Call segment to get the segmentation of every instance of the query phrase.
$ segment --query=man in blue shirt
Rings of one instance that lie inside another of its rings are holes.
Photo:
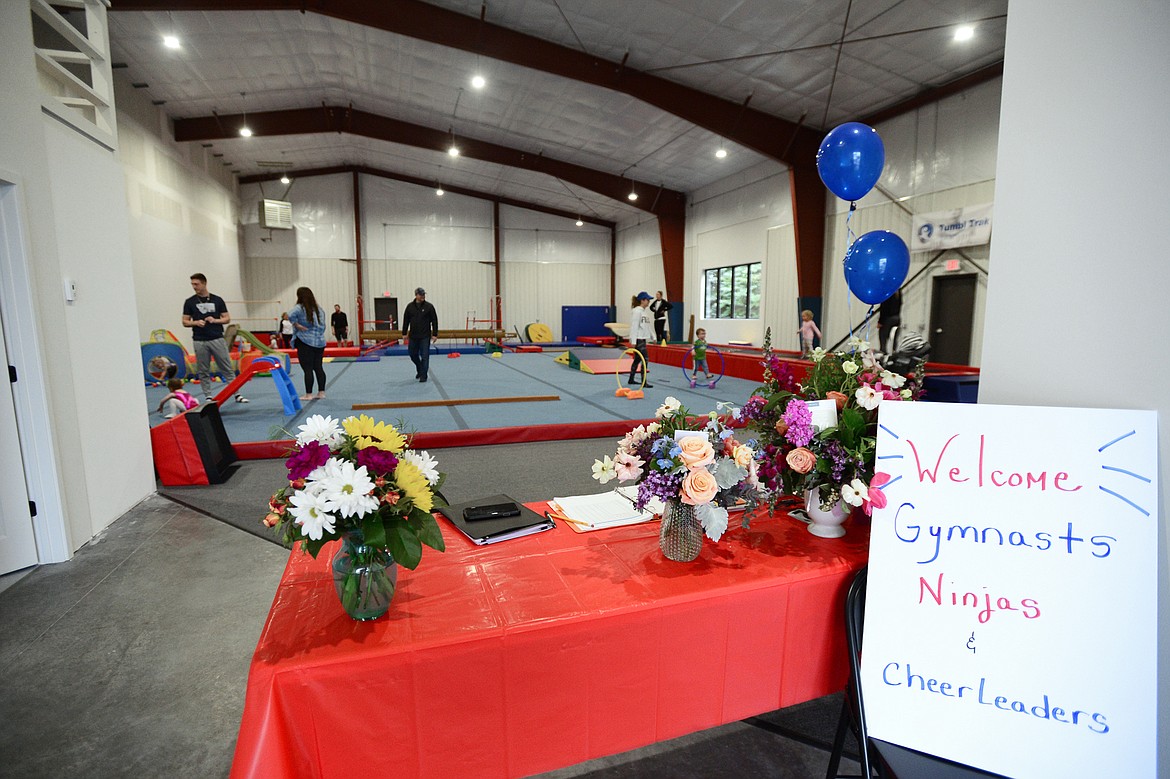
[[[425,290],[420,287],[415,289],[415,299],[407,305],[402,318],[402,329],[404,340],[408,342],[410,358],[416,367],[416,379],[422,383],[428,380],[430,345],[437,340],[439,327],[435,307],[425,299]]]
[[[197,272],[189,277],[194,294],[183,303],[182,326],[192,328],[197,374],[204,397],[204,403],[215,400],[211,384],[210,362],[214,359],[218,371],[226,384],[235,379],[236,374],[224,336],[224,326],[230,323],[231,317],[222,298],[208,292],[206,275]],[[238,392],[234,397],[237,402],[249,402]]]

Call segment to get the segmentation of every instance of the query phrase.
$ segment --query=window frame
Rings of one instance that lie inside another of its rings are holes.
[[[758,261],[712,267],[703,269],[703,319],[747,320],[760,318],[762,263]],[[726,299],[723,290],[724,283],[727,284]]]

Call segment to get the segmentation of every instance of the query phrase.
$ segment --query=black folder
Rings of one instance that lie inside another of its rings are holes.
[[[555,527],[555,523],[507,496],[497,494],[436,509],[473,542],[478,545],[487,545],[544,531]],[[520,515],[487,520],[467,521],[463,519],[464,508],[501,503],[515,503],[520,509]]]

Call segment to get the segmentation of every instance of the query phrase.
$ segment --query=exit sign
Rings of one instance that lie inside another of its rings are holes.
[[[945,270],[949,272],[952,271],[958,271],[960,268],[960,260],[956,259],[950,259],[945,261]]]

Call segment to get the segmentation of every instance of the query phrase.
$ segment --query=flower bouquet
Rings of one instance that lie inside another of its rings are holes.
[[[665,501],[659,542],[664,554],[671,560],[689,561],[698,557],[704,533],[717,542],[728,527],[728,509],[739,504],[750,510],[758,503],[759,492],[754,448],[737,440],[728,422],[736,411],[729,409],[727,418],[714,411],[705,416],[692,417],[676,398],[668,397],[656,413],[657,422],[635,428],[620,441],[616,454],[594,462],[592,475],[603,485],[615,477],[620,481],[636,481],[638,485],[635,507],[642,509],[653,497]]]
[[[397,563],[414,570],[421,560],[423,544],[443,552],[444,540],[431,512],[436,505],[446,505],[437,491],[445,478],[437,469],[437,463],[427,452],[410,450],[408,438],[392,426],[363,415],[338,421],[329,416],[313,415],[301,426],[287,464],[289,482],[272,496],[264,524],[278,530],[286,547],[300,542],[314,559],[327,542],[340,539],[344,542],[333,561],[334,580],[343,608],[356,619],[372,619],[386,612],[396,584]]]
[[[906,376],[883,369],[875,360],[867,342],[852,338],[843,352],[828,352],[819,348],[811,352],[812,367],[802,382],[796,380],[787,362],[771,351],[769,331],[765,338],[764,385],[755,391],[741,412],[758,437],[761,460],[758,472],[773,508],[784,495],[806,496],[809,512],[845,511],[847,507],[861,508],[866,514],[886,504],[880,487],[888,481],[888,475],[874,470],[878,411],[882,403],[916,400],[921,396],[921,368]]]

